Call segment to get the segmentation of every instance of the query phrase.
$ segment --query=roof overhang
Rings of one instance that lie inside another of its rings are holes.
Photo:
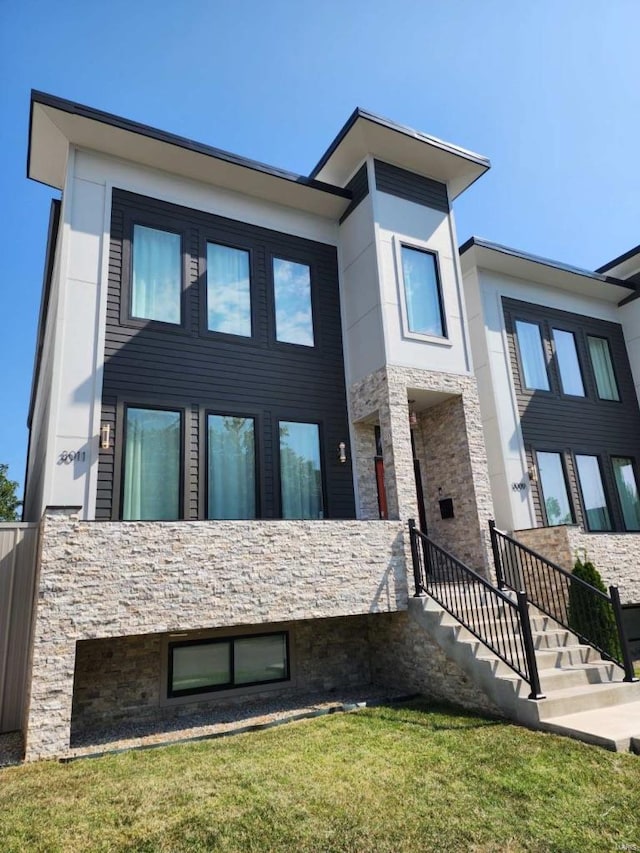
[[[92,150],[202,182],[331,218],[339,218],[348,205],[351,194],[343,188],[291,173],[141,124],[37,91],[32,91],[27,176],[57,189],[64,187],[68,149],[69,145]]]
[[[490,168],[490,161],[485,157],[357,108],[336,137],[311,173],[311,177],[344,186],[362,160],[368,155],[416,173],[447,184],[450,200],[454,199]]]
[[[617,278],[627,279],[640,273],[640,246],[637,246],[632,249],[617,257],[611,261],[598,268],[597,272],[614,274]]]
[[[521,279],[578,294],[617,304],[635,292],[634,286],[617,278],[571,266],[519,251],[472,236],[460,249],[461,263],[463,274],[474,267]]]

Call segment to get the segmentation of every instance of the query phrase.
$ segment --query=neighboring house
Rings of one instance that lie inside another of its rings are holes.
[[[213,703],[237,714],[249,698],[382,685],[535,719],[512,674],[514,666],[536,695],[534,646],[524,655],[524,611],[462,566],[491,580],[489,520],[510,531],[557,560],[568,564],[584,540],[610,582],[618,579],[629,601],[640,601],[630,533],[640,528],[635,461],[639,456],[640,321],[633,277],[640,270],[640,252],[618,260],[614,269],[589,274],[473,240],[459,254],[451,203],[490,167],[485,158],[357,109],[307,177],[296,175],[43,93],[33,92],[27,175],[61,192],[52,203],[30,413],[24,531],[11,531],[7,636],[20,655],[0,646],[0,730],[23,727],[27,759],[65,754],[76,739],[118,720],[165,722]],[[409,600],[412,561],[419,594],[435,578],[459,618],[479,618],[466,653],[458,655],[431,605]],[[478,642],[496,614],[511,614],[510,651],[497,651],[512,677],[495,690],[499,661],[476,661]],[[593,681],[618,677],[601,663],[576,675]],[[569,642],[554,627],[539,648]],[[408,535],[408,520],[415,519],[429,540]],[[29,537],[30,549],[18,554],[19,537]],[[608,553],[624,554],[626,562],[606,562]],[[476,668],[492,670],[472,683]]]
[[[636,291],[640,259],[639,248],[593,272],[543,259],[472,237],[460,249],[476,379],[478,383],[497,526],[516,532],[517,538],[568,568],[577,554],[585,554],[597,565],[607,582],[619,585],[624,601],[640,605],[640,495],[640,410],[637,403],[640,384],[640,305]],[[640,625],[634,625],[633,635],[640,638]]]
[[[407,564],[406,523],[412,516],[464,561],[487,575],[487,523],[493,514],[476,386],[472,366],[451,202],[490,167],[487,159],[356,109],[309,177],[295,175],[42,93],[32,93],[28,176],[61,191],[61,202],[53,201],[31,411],[24,520],[36,522],[44,515],[25,730],[28,757],[63,753],[73,732],[121,717],[169,716],[196,702],[230,700],[267,690],[327,689],[393,679],[396,659],[406,657]]]

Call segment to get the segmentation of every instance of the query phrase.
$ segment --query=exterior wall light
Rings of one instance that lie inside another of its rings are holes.
[[[411,429],[417,427],[418,423],[417,415],[413,407],[414,400],[409,400],[409,424]]]
[[[347,459],[346,450],[346,445],[344,441],[341,441],[338,446],[338,456],[340,463],[346,463]]]
[[[101,428],[101,441],[100,443],[101,449],[109,449],[110,445],[110,424],[103,424]]]

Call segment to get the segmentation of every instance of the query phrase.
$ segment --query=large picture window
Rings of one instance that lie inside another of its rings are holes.
[[[140,408],[127,408],[126,415],[124,477],[122,518],[126,520],[174,520],[180,517],[180,490],[181,468],[180,459],[182,442],[181,431],[181,416],[179,412]]]
[[[168,694],[170,698],[241,687],[285,681],[290,678],[288,633],[276,633],[215,639],[178,642],[169,644]]]
[[[323,517],[323,501],[319,429],[318,424],[281,421],[279,425],[281,495],[282,507],[282,517],[289,519],[318,519]]]
[[[256,517],[256,478],[255,427],[253,418],[219,415],[207,415],[208,463],[208,488],[207,515],[208,519],[251,519]]]
[[[585,397],[584,386],[577,351],[575,337],[572,332],[553,328],[552,331],[555,351],[563,394]]]
[[[548,526],[570,524],[574,522],[570,504],[564,467],[562,461],[561,453],[555,452],[540,452],[536,454],[546,518]]]
[[[619,401],[620,399],[608,339],[594,336],[588,336],[588,346],[596,382],[597,392],[600,399],[604,400]]]
[[[579,483],[585,512],[586,525],[589,531],[605,531],[613,529],[604,489],[598,457],[591,455],[575,455]]]
[[[526,389],[549,391],[550,389],[539,324],[516,319],[515,324],[518,345],[523,374],[523,382]]]
[[[311,291],[311,271],[308,265],[278,258],[273,258],[273,265],[276,335],[278,341],[314,347],[314,338]]]
[[[249,337],[252,335],[250,280],[250,257],[247,251],[213,243],[207,243],[207,317],[209,330]]]
[[[410,333],[441,337],[445,337],[446,333],[442,309],[442,304],[436,259],[433,253],[402,245],[401,250],[403,281],[408,329]]]
[[[616,486],[622,510],[625,529],[629,531],[640,531],[640,502],[633,462],[631,458],[613,457],[611,458]]]
[[[181,321],[182,283],[181,264],[181,238],[179,234],[135,224],[133,228],[133,250],[131,296],[131,315],[135,318],[152,320],[179,325]]]

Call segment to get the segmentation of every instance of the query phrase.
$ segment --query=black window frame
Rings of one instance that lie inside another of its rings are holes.
[[[188,249],[188,227],[186,223],[169,215],[165,216],[131,207],[126,213],[123,223],[121,296],[120,301],[120,323],[124,326],[162,330],[164,332],[183,335],[191,331],[191,316],[190,305],[191,297],[190,278],[191,254]],[[159,320],[136,317],[132,311],[133,287],[134,230],[136,225],[178,235],[180,237],[181,273],[180,312],[181,322],[177,324]]]
[[[399,240],[399,262],[402,285],[403,316],[401,317],[403,330],[403,337],[410,339],[443,342],[450,340],[446,313],[445,309],[439,258],[439,252],[422,246],[418,246],[407,241]],[[402,253],[404,248],[431,256],[434,263],[439,311],[443,334],[439,335],[410,330],[404,267]]]
[[[123,519],[124,502],[127,426],[127,413],[129,409],[138,409],[178,413],[180,417],[180,437],[178,497],[178,519],[145,519],[144,521],[154,523],[173,523],[185,520],[185,509],[188,504],[188,484],[189,461],[187,457],[186,436],[186,422],[191,411],[184,405],[174,405],[170,402],[160,404],[156,401],[151,402],[128,399],[126,401],[118,400],[116,409],[117,413],[116,417],[120,427],[115,436],[116,450],[114,461],[114,472],[119,478],[119,482],[114,482],[114,495],[117,495],[117,507],[114,507],[114,519],[128,523],[140,523],[139,519]]]
[[[324,435],[324,422],[322,418],[305,418],[298,416],[290,416],[280,411],[275,411],[271,414],[273,419],[274,459],[274,467],[273,474],[275,506],[278,512],[278,519],[289,521],[322,521],[330,518],[328,502],[328,494],[326,478],[326,459]],[[282,477],[281,462],[280,426],[281,422],[290,422],[318,426],[318,434],[321,472],[322,508],[323,514],[321,519],[284,519],[283,512]]]
[[[259,329],[258,306],[259,301],[257,268],[259,261],[258,255],[263,247],[247,240],[235,239],[227,234],[218,234],[212,230],[201,227],[201,237],[199,251],[199,276],[200,286],[199,290],[200,326],[199,332],[202,337],[212,337],[242,345],[255,345],[259,338]],[[249,256],[250,296],[250,316],[251,334],[247,336],[208,328],[208,243],[247,252]]]
[[[556,323],[549,321],[547,323],[549,330],[549,339],[552,349],[552,357],[557,375],[558,383],[558,389],[560,397],[575,400],[585,400],[589,398],[588,387],[579,341],[580,333],[574,329],[568,328]],[[560,361],[558,357],[554,332],[556,331],[563,332],[567,334],[571,334],[573,338],[577,362],[584,394],[572,394],[565,391],[562,376]],[[547,365],[548,368],[552,365]]]
[[[320,314],[319,295],[317,291],[317,274],[315,262],[302,252],[290,251],[277,251],[271,247],[267,254],[267,302],[270,328],[269,341],[271,346],[288,348],[293,346],[300,352],[316,353],[321,352],[321,335],[319,322]],[[279,340],[277,336],[277,323],[274,264],[275,259],[305,266],[309,268],[310,288],[311,318],[313,341],[312,345]]]
[[[171,699],[215,693],[232,690],[239,690],[259,686],[290,682],[291,678],[290,631],[271,631],[256,633],[225,635],[218,637],[198,638],[168,642],[168,650],[166,696]],[[173,650],[178,647],[183,647],[199,645],[212,645],[229,643],[229,668],[231,680],[220,685],[212,685],[208,687],[199,687],[180,690],[173,690],[172,686],[173,676]],[[286,677],[248,682],[235,683],[235,661],[234,645],[236,640],[255,639],[275,636],[283,636],[285,640],[286,662]]]
[[[204,448],[204,452],[199,454],[199,479],[202,484],[202,491],[200,497],[200,504],[202,508],[202,519],[212,521],[224,521],[224,519],[209,519],[209,440],[208,419],[210,415],[228,417],[235,417],[253,420],[254,426],[255,505],[255,518],[246,520],[257,520],[263,518],[263,473],[260,466],[260,461],[263,457],[262,447],[263,419],[257,411],[239,410],[229,411],[228,409],[222,410],[216,407],[202,406],[200,410],[200,416],[198,420],[199,438],[199,446]]]
[[[618,370],[613,357],[611,339],[604,335],[592,334],[585,330],[584,334],[586,350],[593,383],[593,387],[595,394],[595,400],[600,404],[622,404],[623,401],[618,374]],[[608,352],[615,383],[618,399],[601,398],[598,388],[595,369],[593,363],[589,346],[589,338],[606,341]]]
[[[640,497],[640,481],[638,478],[638,467],[636,458],[633,454],[625,453],[612,452],[608,454],[608,460],[611,473],[611,479],[613,486],[613,493],[615,496],[621,529],[619,532],[630,533],[640,533],[640,528],[629,530],[626,525],[621,497],[620,496],[615,476],[615,471],[613,463],[613,459],[625,459],[630,461],[632,468],[638,492]]]
[[[555,396],[554,384],[551,369],[551,362],[549,358],[548,344],[545,335],[544,321],[543,321],[518,314],[513,316],[512,320],[513,328],[513,336],[515,343],[515,351],[521,391],[521,393],[543,395],[551,397]],[[536,388],[532,388],[527,385],[525,380],[524,361],[522,355],[519,337],[517,327],[518,322],[524,323],[537,326],[540,338],[543,360],[547,379],[548,389]]]
[[[576,523],[576,508],[575,508],[566,456],[565,452],[561,450],[556,446],[550,447],[539,445],[534,448],[531,448],[535,467],[540,506],[544,527],[561,527]],[[538,453],[553,453],[558,455],[560,459],[565,486],[571,517],[572,521],[565,524],[550,524],[547,513],[543,486],[538,457]]]
[[[585,531],[591,534],[608,534],[618,532],[617,515],[614,511],[611,498],[606,468],[604,462],[603,454],[591,451],[583,451],[575,448],[571,451],[572,463],[574,468],[578,499],[579,501],[583,524]],[[577,462],[577,457],[591,457],[597,460],[598,468],[605,500],[605,504],[608,512],[610,525],[608,529],[604,530],[593,530],[589,527],[580,474]],[[611,476],[613,479],[613,470],[611,467]]]

